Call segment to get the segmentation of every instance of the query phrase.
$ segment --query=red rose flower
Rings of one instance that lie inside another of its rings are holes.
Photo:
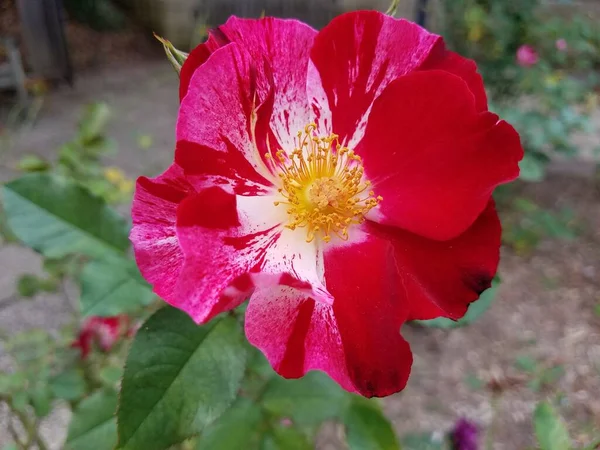
[[[129,318],[125,315],[120,315],[111,317],[90,317],[84,322],[76,340],[71,346],[80,349],[82,359],[86,358],[95,343],[102,352],[107,352],[128,332],[129,326]]]
[[[194,49],[182,68],[175,163],[156,179],[139,178],[134,199],[132,240],[140,270],[164,301],[187,312],[199,324],[249,299],[245,324],[248,341],[263,351],[278,374],[293,379],[315,369],[325,371],[345,389],[367,396],[385,396],[405,388],[413,358],[409,346],[398,331],[407,320],[443,317],[458,319],[489,285],[497,269],[501,229],[491,196],[495,186],[516,179],[523,152],[515,129],[488,110],[484,87],[473,62],[446,50],[441,38],[405,20],[397,20],[376,12],[358,12],[341,15],[319,32],[296,20],[233,18],[212,32],[207,42]]]

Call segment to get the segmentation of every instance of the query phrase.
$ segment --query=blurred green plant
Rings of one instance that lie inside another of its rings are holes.
[[[133,191],[134,183],[117,167],[105,167],[103,161],[108,156],[116,154],[116,143],[106,137],[106,129],[110,121],[111,113],[106,103],[92,103],[85,108],[78,126],[76,135],[72,140],[62,145],[58,152],[58,159],[52,163],[36,155],[24,155],[17,164],[17,168],[25,172],[35,172],[52,173],[74,181],[88,189],[93,194],[101,197],[111,204],[117,204],[129,201]]]
[[[600,31],[592,18],[582,16],[545,18],[549,14],[539,0],[441,0],[443,35],[451,48],[476,61],[485,81],[490,97],[490,108],[515,126],[519,132],[526,153],[521,165],[521,180],[532,182],[544,179],[548,162],[553,158],[575,157],[578,150],[571,140],[575,132],[593,132],[588,115],[598,104],[598,98],[594,91],[600,79],[596,70],[600,61]],[[524,44],[537,54],[534,61],[519,65],[517,53]]]
[[[581,226],[578,222],[572,210],[565,208],[557,212],[544,209],[535,203],[523,197],[516,197],[513,201],[512,206],[513,210],[505,215],[503,222],[503,242],[509,245],[518,253],[522,255],[530,253],[539,243],[543,238],[566,239],[574,239],[581,230]]]

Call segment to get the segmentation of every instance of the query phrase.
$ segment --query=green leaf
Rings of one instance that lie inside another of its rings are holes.
[[[23,274],[17,281],[17,292],[23,297],[33,297],[38,293],[40,289],[40,285],[38,277],[34,275],[28,274]]]
[[[301,378],[293,380],[287,380],[277,376],[270,381],[262,397],[262,402],[265,409],[273,414],[283,417],[290,417],[297,423],[301,425],[317,424],[329,419],[339,417],[348,405],[352,397],[340,388],[337,384],[324,374],[320,372],[310,372]]]
[[[538,367],[538,364],[536,360],[530,356],[525,355],[521,355],[516,358],[515,363],[516,368],[525,372],[532,373],[536,371]]]
[[[46,384],[41,383],[30,389],[31,403],[34,409],[36,416],[41,418],[45,417],[50,413],[52,400],[50,390]]]
[[[24,373],[16,371],[18,372],[10,373],[0,372],[0,394],[11,394],[16,391],[24,390],[27,383]]]
[[[385,417],[377,403],[372,400],[368,400],[358,397],[354,397],[352,403],[345,413],[343,419],[346,431],[346,438],[350,450],[400,450],[399,444],[391,424]]]
[[[95,257],[102,257],[113,253],[123,254],[129,247],[128,233],[126,222],[100,199],[93,196],[81,186],[57,176],[46,174],[28,174],[3,186],[4,206],[9,226],[23,243],[51,258],[59,258],[72,253],[81,253]]]
[[[534,412],[534,427],[539,446],[541,450],[570,450],[571,446],[569,434],[562,420],[554,408],[548,402],[540,402],[537,406]]]
[[[134,312],[151,303],[155,297],[150,286],[141,276],[134,262],[124,258],[120,259],[115,259],[108,261],[102,260],[92,261],[86,264],[81,275],[81,312],[83,316],[112,316],[124,313]]]
[[[69,427],[66,445],[66,450],[112,450],[117,442],[117,427],[116,423],[115,412],[117,405],[117,394],[113,391],[98,391],[91,396],[83,400],[74,412],[73,418]]]
[[[71,370],[61,373],[50,380],[50,388],[54,396],[58,398],[70,401],[76,400],[85,395],[86,384],[82,374],[79,370],[71,369]]]
[[[419,433],[413,434],[411,433],[400,438],[403,450],[443,450],[445,447],[443,439],[438,438],[431,433]]]
[[[519,164],[520,172],[520,179],[530,182],[538,182],[544,179],[545,173],[545,163],[542,161],[536,158],[529,153],[525,153],[524,157]]]
[[[248,399],[238,398],[234,405],[215,421],[205,429],[198,444],[197,450],[225,450],[240,449],[249,450],[258,448],[260,438],[259,427],[262,418],[262,413],[259,406]]]
[[[99,378],[106,386],[113,387],[120,381],[123,375],[123,367],[107,366],[101,369],[99,373]]]
[[[20,391],[12,394],[12,407],[16,410],[21,412],[25,412],[29,403],[30,399],[29,392],[25,391]]]
[[[314,445],[309,442],[308,438],[297,429],[292,427],[277,426],[264,436],[261,450],[314,450]]]
[[[500,280],[497,276],[492,282],[492,286],[481,294],[480,298],[476,301],[470,304],[467,312],[464,317],[456,321],[445,318],[440,318],[429,320],[419,320],[415,322],[427,327],[440,328],[455,328],[468,325],[474,322],[482,316],[492,304],[498,288],[500,284]]]
[[[246,352],[243,343],[243,335],[236,320],[229,316],[214,320],[203,326],[198,326],[184,313],[168,306],[154,314],[139,330],[129,353],[123,379],[118,413],[119,449],[138,450],[162,450],[195,434],[222,414],[231,404],[240,385],[245,369]]]
[[[110,110],[107,104],[101,102],[97,103],[93,103],[87,106],[82,119],[79,125],[79,136],[82,141],[86,143],[91,142],[101,137],[104,132],[110,116]]]
[[[17,168],[22,171],[29,172],[35,172],[48,170],[50,168],[50,164],[44,159],[36,155],[26,155],[21,158],[17,165]]]

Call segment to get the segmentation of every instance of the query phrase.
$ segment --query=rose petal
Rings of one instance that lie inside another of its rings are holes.
[[[186,260],[174,296],[174,306],[184,310],[199,323],[205,322],[219,313],[237,306],[246,299],[253,289],[282,284],[292,286],[325,301],[330,301],[330,296],[320,281],[317,270],[318,263],[322,256],[317,253],[315,242],[307,243],[303,234],[286,229],[281,225],[286,219],[285,209],[274,207],[274,198],[267,196],[255,197],[235,196],[214,186],[184,200],[178,210],[177,235]]]
[[[486,209],[476,221],[466,232],[451,240],[441,242],[427,239],[396,228],[367,224],[368,230],[393,244],[396,264],[410,307],[410,320],[418,319],[423,320],[443,317],[459,319],[466,313],[468,305],[479,298],[480,294],[491,286],[491,282],[497,270],[501,235],[501,226],[493,202],[491,200]]]
[[[432,239],[443,240],[454,238],[466,230],[485,208],[495,187],[515,179],[519,174],[518,161],[524,156],[518,135],[512,127],[492,113],[476,111],[474,96],[462,79],[444,71],[427,71],[409,74],[393,82],[374,104],[365,136],[355,151],[363,158],[366,177],[372,182],[375,193],[384,197],[380,205],[369,213],[371,219],[401,228]]]
[[[333,131],[340,136],[341,141],[351,147],[355,146],[363,135],[369,111],[374,101],[386,87],[393,80],[416,69],[426,58],[439,37],[408,21],[395,19],[387,15],[374,11],[359,11],[341,15],[334,19],[320,31],[316,38],[311,54],[311,58],[320,77],[324,93],[328,101],[328,107],[321,104],[318,84],[314,87],[309,86],[309,95],[316,103],[315,110],[330,111]]]
[[[487,97],[482,77],[477,71],[477,67],[474,61],[463,57],[451,51],[447,50],[444,42],[441,38],[434,46],[427,58],[419,68],[419,70],[443,70],[458,76],[462,78],[468,86],[475,98],[477,111],[487,111]]]
[[[314,300],[302,292],[288,287],[257,290],[252,296],[246,314],[246,333],[249,341],[263,351],[277,372],[286,378],[296,378],[313,369],[324,370],[345,389],[370,397],[389,395],[404,388],[410,372],[412,356],[408,345],[398,332],[407,315],[406,302],[402,302],[402,286],[397,283],[398,279],[391,245],[383,239],[369,238],[357,244],[333,247],[325,252],[324,267],[327,287],[335,299],[332,306]],[[374,266],[379,270],[367,270]]]
[[[131,231],[130,238],[133,244],[136,262],[144,278],[152,285],[156,294],[167,301],[171,298],[183,264],[183,257],[176,234],[176,218],[178,205],[185,197],[195,192],[192,186],[185,180],[182,169],[178,165],[173,165],[155,180],[141,177],[137,180],[132,209],[133,226]]]
[[[250,56],[236,44],[232,43],[216,51],[193,76],[187,94],[181,104],[177,125],[177,147],[175,160],[184,170],[187,176],[197,189],[216,184],[227,185],[251,195],[267,192],[274,179],[259,153],[256,139],[264,141],[264,137],[257,137],[255,133],[255,117],[261,101],[257,95],[256,79],[252,77],[252,62]],[[234,179],[226,178],[229,173]]]
[[[219,48],[233,42],[250,55],[258,86],[258,95],[264,100],[271,96],[273,113],[269,119],[269,124],[280,147],[290,150],[294,145],[293,137],[311,121],[309,105],[306,93],[308,63],[310,50],[317,32],[309,26],[297,20],[281,19],[270,17],[259,19],[243,19],[232,16],[225,24],[212,31],[206,43],[202,44],[192,51],[181,72],[180,83],[181,99],[187,93],[192,75],[199,67],[207,61],[209,56]]]

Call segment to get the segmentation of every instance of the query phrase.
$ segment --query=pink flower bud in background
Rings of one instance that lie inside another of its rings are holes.
[[[568,49],[568,45],[566,40],[562,38],[557,40],[556,39],[555,45],[557,50],[564,52],[565,51]]]
[[[121,315],[110,317],[90,317],[83,323],[76,339],[72,344],[72,348],[80,348],[82,359],[86,359],[95,343],[102,352],[108,352],[123,336],[127,334],[130,327],[130,319],[125,315]]]
[[[289,427],[293,425],[293,423],[291,419],[286,417],[281,419],[280,424],[285,427]]]
[[[525,67],[530,67],[535,65],[539,61],[539,57],[536,51],[532,46],[528,45],[522,45],[517,51],[516,56],[517,62],[520,66]]]

